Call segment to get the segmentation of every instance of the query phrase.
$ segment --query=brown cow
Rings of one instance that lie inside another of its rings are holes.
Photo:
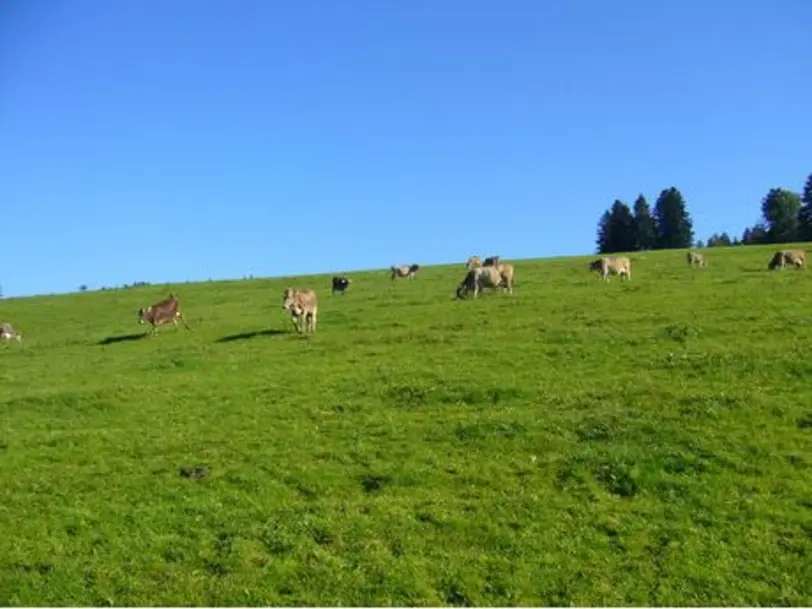
[[[629,258],[624,256],[618,257],[602,257],[592,262],[589,266],[590,270],[596,270],[600,271],[600,275],[604,281],[609,281],[609,275],[614,274],[619,275],[621,279],[625,276],[627,280],[630,280],[631,270],[631,263]]]
[[[414,278],[417,272],[420,268],[418,264],[413,264],[409,266],[394,266],[390,267],[391,275],[391,280],[393,281],[397,278],[401,278],[408,277],[410,280]]]
[[[186,329],[190,329],[181,311],[179,301],[172,292],[166,299],[147,307],[138,310],[138,314],[139,324],[148,323],[152,325],[152,329],[148,334],[156,335],[158,326],[172,322],[176,327],[179,318],[182,321]]]
[[[695,252],[690,252],[690,250],[687,254],[687,259],[689,266],[694,267],[707,267],[707,261],[705,255]]]
[[[768,270],[773,270],[776,268],[783,270],[786,264],[790,264],[795,266],[795,268],[805,268],[805,251],[801,250],[783,250],[779,251],[776,251],[768,265]]]
[[[473,297],[477,298],[480,291],[484,288],[496,288],[501,287],[509,294],[513,294],[514,274],[514,269],[512,265],[508,264],[502,264],[497,267],[491,266],[474,268],[469,270],[464,278],[458,286],[456,293],[457,298],[461,298],[469,292],[473,292]]]
[[[282,307],[290,312],[292,321],[298,333],[303,333],[309,329],[312,333],[316,331],[318,305],[316,293],[310,289],[305,289],[301,290],[290,288],[286,288],[283,294],[283,302]]]
[[[22,334],[14,329],[10,323],[3,323],[0,327],[0,340],[10,341],[13,340],[17,340],[19,343],[22,339]]]

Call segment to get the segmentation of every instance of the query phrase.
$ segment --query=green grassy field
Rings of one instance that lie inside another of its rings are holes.
[[[767,272],[771,248],[749,247],[711,250],[708,269],[689,269],[682,250],[637,255],[630,283],[602,283],[586,267],[591,257],[515,262],[516,286],[513,297],[494,292],[475,301],[451,299],[464,265],[422,268],[417,280],[391,283],[386,271],[358,273],[346,295],[329,295],[329,276],[174,285],[193,330],[165,326],[155,338],[140,339],[135,310],[164,297],[171,286],[0,301],[0,317],[25,333],[24,343],[0,344],[0,527],[0,603],[7,605],[470,605],[805,605],[812,605],[812,276],[806,271]],[[280,300],[287,285],[316,288],[320,297],[319,328],[314,337],[297,337]],[[180,477],[180,466],[207,465],[211,474],[199,480]]]

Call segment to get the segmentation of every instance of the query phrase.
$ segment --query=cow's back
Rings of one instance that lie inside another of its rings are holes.
[[[616,257],[611,257],[607,258],[608,262],[610,268],[617,271],[623,270],[627,270],[631,267],[631,262],[629,258],[625,256],[620,256]]]
[[[299,306],[306,312],[310,312],[317,309],[318,305],[317,297],[315,291],[311,289],[304,289],[297,292],[296,296],[296,300]]]
[[[479,273],[480,279],[482,283],[492,286],[498,286],[502,281],[503,274],[500,268],[492,266],[483,266],[476,269]]]

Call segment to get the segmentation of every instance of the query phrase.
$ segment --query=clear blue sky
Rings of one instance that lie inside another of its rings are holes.
[[[415,262],[426,264],[461,261],[473,253],[518,258],[592,253],[598,217],[617,197],[631,203],[641,191],[652,203],[661,189],[674,185],[684,193],[699,239],[724,229],[737,234],[758,219],[760,200],[771,186],[800,190],[812,167],[812,48],[809,44],[812,4],[809,0],[722,0],[663,2],[636,0],[4,0],[0,5],[0,202],[3,224],[0,283],[6,296],[69,291],[84,283],[93,288],[142,280],[154,282],[343,271]]]

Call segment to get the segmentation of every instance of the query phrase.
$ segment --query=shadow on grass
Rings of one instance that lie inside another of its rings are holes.
[[[273,336],[286,334],[290,333],[283,330],[277,329],[268,329],[263,330],[247,332],[226,336],[219,339],[215,342],[221,343],[225,343],[242,340],[245,340],[263,336]]]
[[[138,333],[134,334],[123,335],[108,337],[98,342],[99,345],[108,345],[123,342],[128,342],[140,340],[146,337],[148,333]]]

